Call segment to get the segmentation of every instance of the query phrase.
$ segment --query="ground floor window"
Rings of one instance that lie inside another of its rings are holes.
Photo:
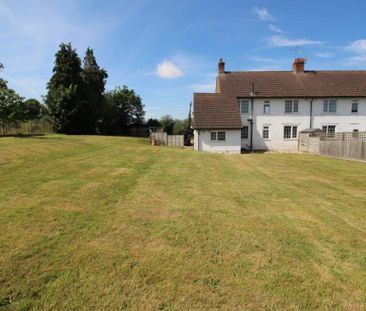
[[[296,139],[297,137],[297,126],[284,126],[284,139]]]
[[[269,126],[263,126],[262,135],[263,139],[269,139]]]
[[[211,140],[216,140],[216,132],[211,132]]]
[[[334,125],[324,125],[322,128],[324,133],[329,134],[334,134],[335,132],[335,130],[336,126]]]
[[[226,139],[226,132],[224,131],[219,131],[217,134],[218,140],[221,141],[225,141]]]
[[[241,130],[241,139],[248,139],[249,135],[249,127],[247,126],[243,126],[243,128]]]

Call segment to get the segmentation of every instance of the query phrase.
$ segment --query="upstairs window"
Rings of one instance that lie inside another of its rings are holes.
[[[336,111],[336,100],[334,99],[326,99],[328,100],[324,100],[323,111],[325,113],[335,113]]]
[[[269,126],[263,126],[262,135],[263,139],[269,139]]]
[[[217,132],[217,137],[219,141],[225,141],[226,139],[226,132],[224,131],[221,131]]]
[[[211,132],[211,140],[215,141],[216,139],[216,132]]]
[[[286,100],[285,103],[285,113],[298,113],[298,100]]]
[[[351,112],[354,113],[358,113],[358,102],[354,102],[353,101],[352,106]]]
[[[297,137],[297,126],[284,126],[284,139],[296,139]]]
[[[270,114],[270,104],[269,103],[265,103],[264,106],[264,112],[263,110],[264,114]]]
[[[240,108],[241,115],[242,114],[249,114],[249,100],[242,100],[239,102]]]
[[[249,130],[248,126],[244,126],[241,130],[241,139],[248,139],[249,137]]]

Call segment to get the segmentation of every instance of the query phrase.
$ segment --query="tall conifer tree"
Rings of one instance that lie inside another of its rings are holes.
[[[98,126],[98,120],[100,120],[102,116],[102,112],[104,97],[105,86],[106,80],[108,76],[106,71],[100,68],[97,63],[92,49],[88,48],[85,55],[83,65],[83,73],[84,91],[83,98],[85,102],[84,106],[87,110],[88,114],[85,114],[85,127],[89,133],[95,133],[96,129]]]
[[[48,107],[55,131],[60,133],[79,134],[85,132],[83,128],[83,121],[82,110],[83,101],[82,97],[83,91],[83,87],[81,61],[75,50],[71,45],[62,43],[59,50],[56,54],[56,58],[52,76],[47,86],[48,92],[46,96],[45,101]]]

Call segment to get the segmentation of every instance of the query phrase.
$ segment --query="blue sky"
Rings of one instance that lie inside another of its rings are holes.
[[[55,52],[61,42],[71,42],[82,59],[88,46],[93,47],[99,65],[106,69],[109,75],[107,89],[112,89],[116,86],[125,84],[141,95],[148,117],[158,117],[167,114],[180,118],[187,116],[193,91],[213,92],[217,68],[217,62],[220,57],[224,58],[227,70],[290,70],[294,56],[302,56],[308,58],[307,69],[366,69],[366,23],[364,15],[366,11],[366,1],[325,1],[296,1],[292,0],[264,1],[239,0],[235,1],[211,1],[189,0],[182,1],[148,0],[120,1],[84,0],[23,0],[0,0],[0,61],[6,67],[1,74],[22,96],[39,98],[46,93],[46,85],[52,73]]]

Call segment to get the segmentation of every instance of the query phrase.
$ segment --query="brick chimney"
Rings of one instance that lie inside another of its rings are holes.
[[[225,63],[221,57],[218,64],[218,73],[220,74],[224,74],[225,72]]]
[[[304,58],[295,58],[293,65],[293,72],[296,73],[304,73],[304,66],[306,62],[306,59]]]

